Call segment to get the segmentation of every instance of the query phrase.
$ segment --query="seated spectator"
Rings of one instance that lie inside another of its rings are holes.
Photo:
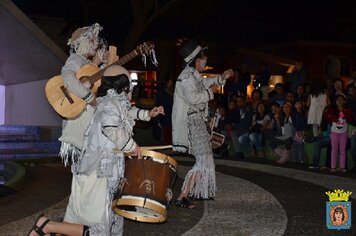
[[[295,130],[291,152],[292,161],[295,162],[300,163],[304,163],[304,138],[306,133],[307,127],[307,119],[305,113],[303,109],[303,103],[301,100],[297,100],[294,105],[295,111],[292,115],[292,122],[294,126]]]
[[[261,90],[260,89],[257,89],[253,90],[253,91],[251,95],[251,105],[253,109],[254,112],[257,112],[257,105],[263,101],[262,98],[263,98],[263,94]]]
[[[251,156],[254,157],[256,156],[263,159],[264,155],[262,148],[263,132],[271,120],[270,116],[266,113],[266,109],[264,103],[260,102],[257,107],[257,111],[253,116],[252,122],[252,126],[250,127],[249,132],[244,134],[239,137],[239,142],[244,146],[242,147],[247,147],[252,150],[251,152]]]
[[[236,100],[232,99],[234,100],[230,100],[228,104],[228,111],[226,117],[226,122],[225,129],[228,130],[232,129],[239,121],[240,119],[237,104]]]
[[[276,92],[272,97],[271,101],[274,102],[276,102],[282,106],[286,101],[287,97],[286,98],[286,93],[284,92],[284,88],[282,83],[277,83],[275,86],[275,90]]]
[[[282,124],[278,123],[277,125],[279,125],[282,130],[282,135],[276,137],[270,140],[269,144],[275,153],[280,157],[276,162],[282,164],[288,161],[290,157],[290,152],[293,141],[294,126],[293,126],[292,122],[292,118],[291,118],[293,106],[289,103],[285,103],[283,106],[284,117],[283,122]],[[283,148],[279,147],[280,145],[284,146]]]
[[[287,92],[286,98],[286,102],[288,102],[292,104],[293,105],[295,104],[296,98],[294,92],[288,91],[290,92]]]
[[[230,130],[227,130],[232,141],[234,149],[236,153],[236,158],[243,158],[243,155],[242,150],[240,144],[238,140],[240,136],[248,132],[250,125],[251,127],[253,113],[252,108],[246,104],[246,98],[243,96],[237,96],[236,100],[237,104],[237,108],[239,117],[238,123],[234,123],[233,127],[228,126],[226,127]]]
[[[226,122],[226,111],[225,107],[221,106],[217,108],[217,112],[218,114],[216,122],[216,127],[215,131],[222,134],[226,136],[226,132],[225,128]]]
[[[279,125],[283,123],[284,114],[281,107],[278,103],[272,103],[270,107],[271,107],[271,113],[270,115],[272,119],[271,120],[271,121],[266,127],[263,133],[264,133],[264,138],[268,140],[273,138],[276,136],[281,135],[282,132],[280,127],[283,125]]]

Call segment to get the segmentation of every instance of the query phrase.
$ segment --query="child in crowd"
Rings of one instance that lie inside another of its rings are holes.
[[[316,141],[319,134],[319,130],[322,118],[322,115],[325,108],[327,106],[331,103],[325,91],[325,86],[322,85],[320,81],[313,81],[312,85],[311,86],[311,93],[308,98],[307,102],[307,106],[309,109],[307,123],[308,125],[312,125],[313,133],[313,139],[314,143]]]
[[[338,94],[335,98],[335,103],[332,108],[327,111],[326,118],[327,122],[331,124],[331,136],[330,134],[331,142],[331,167],[330,171],[335,172],[336,164],[337,160],[338,152],[340,153],[340,162],[339,167],[337,170],[341,172],[346,172],[345,166],[346,156],[346,147],[348,136],[348,125],[353,119],[352,110],[346,106],[346,97],[342,94]]]
[[[304,139],[305,133],[307,129],[307,121],[303,108],[303,101],[298,99],[295,103],[294,108],[295,106],[295,111],[292,116],[292,122],[294,126],[295,130],[292,147],[291,148],[291,153],[292,161],[295,162],[304,163]]]

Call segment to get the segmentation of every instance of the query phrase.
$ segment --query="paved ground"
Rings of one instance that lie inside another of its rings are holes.
[[[218,194],[214,201],[195,202],[198,208],[193,210],[177,208],[172,205],[169,211],[169,217],[167,223],[157,224],[147,224],[125,220],[124,235],[268,235],[356,235],[356,222],[353,218],[351,230],[339,231],[331,231],[326,229],[325,214],[325,204],[328,199],[325,192],[337,188],[348,190],[354,192],[350,200],[355,207],[356,195],[356,177],[352,174],[344,174],[330,175],[329,172],[310,171],[304,166],[291,164],[284,166],[278,166],[271,162],[263,160],[254,160],[240,161],[224,159],[216,159]],[[63,216],[70,188],[70,171],[59,163],[45,164],[28,167],[26,179],[17,193],[0,198],[0,235],[22,235],[27,232],[39,212],[44,212],[53,219],[59,219]],[[189,157],[174,156],[179,162],[179,176],[183,177],[192,164],[193,159]],[[175,196],[178,194],[182,179],[178,179],[174,191]],[[356,215],[355,208],[351,215]]]

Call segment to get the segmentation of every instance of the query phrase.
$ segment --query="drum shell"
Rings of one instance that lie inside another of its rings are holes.
[[[146,197],[159,202],[164,205],[167,203],[167,189],[172,187],[172,182],[176,173],[170,168],[169,163],[160,163],[156,161],[151,160],[137,159],[127,159],[125,165],[126,165],[125,172],[125,176],[126,180],[122,191],[122,195],[129,195],[141,197]]]

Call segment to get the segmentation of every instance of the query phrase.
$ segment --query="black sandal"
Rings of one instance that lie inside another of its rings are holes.
[[[187,198],[184,197],[180,200],[175,200],[175,204],[177,207],[186,208],[192,209],[196,208],[196,206],[190,202]]]
[[[44,214],[40,214],[42,215],[38,216],[35,222],[35,223],[27,235],[28,236],[30,235],[32,231],[35,231],[39,236],[43,236],[47,235],[43,232],[44,227],[51,221],[48,219],[47,219],[39,226],[37,226],[37,223],[41,217],[44,217]]]
[[[216,199],[214,197],[211,197],[207,198],[194,198],[194,201],[213,201]]]

